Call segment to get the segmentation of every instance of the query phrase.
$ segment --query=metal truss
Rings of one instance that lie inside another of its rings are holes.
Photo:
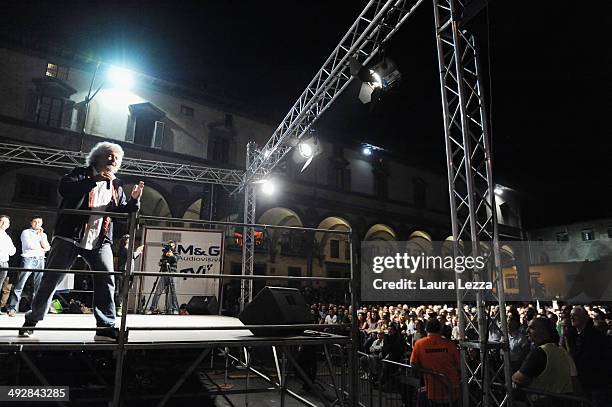
[[[478,325],[474,325],[464,311],[464,303],[467,299],[467,290],[457,290],[457,304],[461,337],[465,339],[466,323],[478,334],[478,340],[469,342],[461,341],[464,406],[506,406],[511,404],[510,364],[507,356],[507,323],[499,251],[498,230],[492,173],[490,140],[484,99],[482,93],[478,50],[475,38],[460,25],[464,5],[459,0],[434,0],[434,8],[437,46],[439,62],[450,202],[455,255],[468,251],[473,255],[489,255],[486,269],[473,269],[471,278],[475,281],[490,281],[496,290],[476,291]],[[468,364],[468,348],[479,349],[480,358],[478,366]],[[502,341],[492,343],[488,341],[490,329],[501,331]],[[488,313],[484,303],[491,298],[498,306],[497,310]],[[502,362],[495,363],[492,353],[499,352],[501,348]],[[486,253],[481,242],[491,245],[490,252]],[[456,274],[465,280],[466,275]]]
[[[206,184],[216,184],[228,187],[234,187],[238,186],[243,176],[244,171],[201,166],[124,157],[120,171],[123,174],[178,181],[185,181]],[[69,168],[79,165],[84,165],[86,153],[66,150],[54,149],[38,146],[4,143],[0,143],[0,162],[16,163],[48,167]]]
[[[413,13],[424,0],[370,0],[366,6],[328,58],[261,150],[262,154],[258,155],[249,165],[239,188],[244,188],[251,180],[266,176],[291,149],[297,141],[327,109],[352,80],[349,64],[350,58],[355,58],[364,66],[377,54],[381,42],[388,40]]]
[[[254,248],[254,228],[245,226],[243,230],[242,261],[242,276],[252,276],[254,267],[254,257],[255,253]],[[256,206],[256,200],[255,187],[252,183],[248,183],[244,189],[244,214],[243,223],[251,225],[255,224]],[[252,299],[253,279],[241,279],[240,311],[242,311],[246,303],[249,303]],[[260,153],[255,142],[250,142],[247,144],[246,165],[247,168]]]

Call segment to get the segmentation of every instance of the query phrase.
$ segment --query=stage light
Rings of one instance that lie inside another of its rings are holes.
[[[108,72],[108,79],[111,84],[116,87],[124,89],[130,89],[133,85],[134,82],[133,73],[127,69],[114,66],[111,66]]]
[[[298,150],[300,154],[303,158],[308,159],[312,157],[314,153],[314,151],[313,147],[310,143],[306,141],[303,141],[298,144]]]
[[[351,74],[361,80],[362,84],[359,95],[360,101],[365,104],[378,101],[382,96],[383,92],[388,91],[398,86],[401,79],[401,75],[395,63],[392,59],[383,56],[381,60],[370,68],[363,67],[355,58],[351,59],[350,64]]]
[[[372,154],[372,150],[371,148],[366,146],[367,147],[363,147],[362,152],[365,156],[370,156]]]
[[[261,186],[260,188],[262,192],[266,195],[270,196],[276,193],[276,186],[274,182],[270,180],[263,180],[263,182],[261,182]]]
[[[315,135],[315,129],[310,129],[308,134],[294,141],[297,152],[294,156],[294,160],[298,162],[302,160],[306,160],[301,169],[301,173],[310,165],[314,158],[316,156],[320,154],[322,150],[318,139]]]
[[[503,188],[499,187],[495,187],[494,192],[496,195],[500,195],[503,194]]]

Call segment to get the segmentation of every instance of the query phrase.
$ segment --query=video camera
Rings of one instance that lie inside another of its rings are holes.
[[[172,268],[176,267],[177,260],[174,254],[175,246],[175,241],[170,241],[166,243],[162,243],[162,254],[159,263],[160,267],[165,264]]]

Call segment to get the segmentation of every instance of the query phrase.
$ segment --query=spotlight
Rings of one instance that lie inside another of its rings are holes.
[[[298,150],[301,156],[306,159],[312,158],[314,154],[314,149],[312,145],[309,142],[305,141],[301,141],[298,145]]]
[[[276,193],[276,185],[270,180],[263,180],[263,182],[261,182],[261,191],[266,195],[270,196]]]
[[[362,152],[365,156],[370,156],[372,154],[372,150],[371,148],[366,146],[367,147],[363,147]]]
[[[383,93],[398,86],[401,79],[401,75],[394,61],[384,56],[382,60],[370,68],[363,67],[354,57],[350,62],[351,74],[359,78],[362,82],[359,96],[360,101],[365,104],[378,101],[381,97]]]
[[[299,162],[305,159],[301,172],[303,172],[311,163],[315,156],[321,153],[321,147],[318,141],[318,139],[314,134],[314,130],[311,129],[310,134],[304,136],[296,141],[297,145],[293,144],[296,148],[297,153],[294,154],[294,161]]]
[[[133,77],[133,73],[127,69],[114,66],[111,66],[108,72],[108,76],[109,82],[113,84],[113,86],[124,89],[130,89],[133,85],[134,80]]]
[[[503,188],[499,187],[495,187],[494,192],[497,195],[501,195],[503,192]]]

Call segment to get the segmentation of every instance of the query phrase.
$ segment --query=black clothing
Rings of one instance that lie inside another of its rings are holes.
[[[539,376],[543,372],[546,367],[547,361],[547,357],[545,352],[541,347],[536,347],[529,353],[519,369],[521,373],[530,378],[534,378]]]
[[[63,176],[60,182],[59,188],[59,192],[62,197],[60,209],[73,209],[90,210],[90,201],[89,197],[90,193],[96,186],[96,182],[93,178],[93,167],[76,167],[69,173]],[[65,237],[78,242],[83,238],[85,230],[85,225],[88,223],[89,215],[60,214],[55,225],[55,235]],[[129,213],[136,211],[139,207],[139,201],[130,198],[127,202],[123,188],[123,183],[118,179],[112,180],[113,198],[105,210],[110,212]],[[108,217],[108,228],[101,230],[104,238],[99,240],[99,245],[106,243],[112,244],[113,234],[112,236],[113,228],[112,221]]]
[[[576,335],[573,345],[570,349],[570,353],[576,365],[579,380],[582,387],[587,393],[593,390],[610,388],[612,381],[612,360],[610,344],[605,335],[593,327],[592,321],[589,321],[587,325],[582,332]]]

